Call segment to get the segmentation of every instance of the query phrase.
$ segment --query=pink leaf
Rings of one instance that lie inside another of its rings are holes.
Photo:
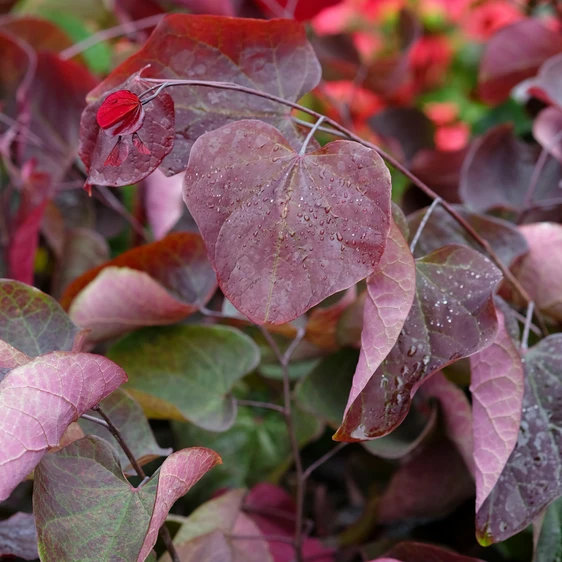
[[[0,382],[9,371],[30,361],[31,358],[26,355],[4,341],[0,339]]]
[[[562,111],[555,107],[547,107],[540,112],[533,122],[533,135],[537,142],[560,162],[562,162]]]
[[[270,125],[256,120],[245,120],[202,135],[193,146],[184,182],[184,200],[198,225],[225,296],[245,315],[254,322],[280,324],[293,320],[327,297],[356,283],[374,270],[383,252],[390,225],[390,178],[388,170],[376,152],[351,141],[334,141],[316,152],[303,155],[296,154],[282,134]]]
[[[558,109],[562,109],[562,98],[559,91],[560,79],[562,75],[562,52],[545,61],[540,68],[536,77],[529,82],[529,92],[545,103],[555,105]]]
[[[477,491],[476,510],[478,510],[497,482],[516,443],[519,430],[524,387],[523,383],[524,373],[520,354],[506,328],[503,313],[497,309],[498,323],[498,331],[494,344],[471,357],[471,390],[473,401],[473,429],[475,474]]]
[[[415,294],[415,283],[416,273],[414,259],[406,241],[397,226],[392,222],[388,240],[382,257],[375,272],[367,278],[367,297],[365,303],[361,341],[361,352],[344,415],[344,417],[355,400],[363,390],[382,362],[394,346],[410,310]]]
[[[57,446],[67,426],[82,414],[108,395],[127,379],[123,370],[106,358],[90,354],[66,352],[53,352],[31,360],[27,363],[10,371],[0,383],[0,434],[3,445],[0,455],[0,500],[6,499],[18,483],[28,475],[50,447]]]

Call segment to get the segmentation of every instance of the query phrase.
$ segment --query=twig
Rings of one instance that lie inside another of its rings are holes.
[[[281,97],[235,83],[198,80],[167,80],[155,78],[142,78],[143,82],[154,83],[159,85],[164,84],[168,87],[179,86],[196,86],[236,91],[264,98],[301,111],[319,119],[324,115],[297,103],[286,100]],[[516,290],[527,304],[532,300],[527,292],[515,277],[508,267],[504,265],[488,241],[480,236],[476,230],[456,211],[452,205],[445,200],[441,200],[440,204],[451,216],[488,254],[492,260],[501,271],[506,279]],[[378,153],[386,162],[395,168],[433,200],[439,197],[431,188],[409,170],[395,158],[378,146],[363,139],[332,119],[324,116],[324,121],[338,131],[342,133],[347,137]],[[536,309],[535,314],[543,333],[547,334],[548,330],[541,314]],[[307,123],[307,126],[313,127],[315,125]]]
[[[59,57],[64,60],[70,59],[95,45],[104,41],[154,26],[162,20],[165,14],[159,14],[140,19],[133,22],[127,22],[108,29],[102,30],[75,44],[60,52]]]
[[[423,217],[414,236],[410,245],[410,250],[413,255],[415,248],[424,229],[431,215],[437,206],[441,203],[442,199],[439,197],[435,198]]]
[[[522,352],[526,352],[528,348],[528,341],[530,329],[532,322],[534,303],[532,300],[528,305],[527,310],[521,342],[520,348]]]
[[[511,312],[523,325],[526,321],[526,316],[524,316],[517,311],[512,309],[511,308]],[[540,337],[542,333],[540,329],[532,323],[530,323],[529,326],[530,331],[531,331],[536,335]]]
[[[81,417],[82,419],[95,423],[104,427],[109,430],[109,427],[107,423],[103,420],[98,418],[97,417],[86,414],[82,414]]]
[[[92,409],[98,413],[105,422],[108,430],[117,441],[139,477],[145,482],[148,478],[146,474],[140,465],[129,447],[123,438],[119,430],[111,421],[99,405],[92,407]],[[166,546],[167,549],[173,562],[181,562],[179,555],[173,543],[168,530],[164,523],[159,530],[159,535]]]
[[[328,460],[336,454],[348,444],[347,442],[341,442],[313,463],[304,471],[303,475],[303,479],[308,479],[312,472],[318,468]]]
[[[303,562],[302,546],[303,538],[302,534],[304,511],[304,499],[306,482],[303,476],[302,460],[300,456],[300,452],[292,415],[290,380],[288,367],[292,354],[305,335],[305,329],[301,327],[298,330],[296,336],[283,354],[272,336],[263,326],[259,326],[261,332],[276,356],[282,368],[283,378],[284,415],[290,442],[292,454],[295,466],[296,476],[296,511],[295,534],[293,543],[295,550],[296,562]]]
[[[241,399],[237,399],[236,401],[238,405],[245,406],[251,406],[260,408],[273,410],[283,414],[285,414],[285,408],[282,406],[274,403],[257,401]]]

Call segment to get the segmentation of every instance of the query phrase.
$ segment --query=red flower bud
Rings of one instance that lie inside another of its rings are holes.
[[[136,132],[142,127],[144,120],[145,112],[139,96],[128,90],[120,90],[109,95],[103,102],[99,108],[97,114],[97,121],[100,127],[110,136],[128,135]]]

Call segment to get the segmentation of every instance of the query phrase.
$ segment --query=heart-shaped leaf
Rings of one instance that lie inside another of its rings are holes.
[[[34,359],[10,371],[0,383],[0,435],[3,446],[0,452],[0,501],[6,499],[18,483],[30,473],[45,454],[48,448],[57,446],[68,425],[107,396],[127,379],[125,372],[109,360],[100,356],[82,353],[53,352]]]
[[[236,402],[230,393],[235,383],[254,369],[259,364],[259,349],[252,339],[236,329],[224,326],[199,326],[191,325],[150,328],[138,331],[121,340],[110,349],[108,356],[125,369],[129,376],[129,383],[125,388],[143,407],[148,417],[190,421],[206,429],[217,431],[225,430],[233,424],[236,416]]]
[[[118,389],[100,402],[101,408],[120,432],[124,440],[141,466],[159,457],[168,455],[173,452],[171,448],[163,449],[158,446],[148,422],[139,404],[125,391]],[[80,418],[79,423],[85,434],[99,436],[114,445],[119,454],[121,465],[125,474],[134,476],[135,472],[127,456],[122,450],[110,432],[99,424]],[[91,412],[96,417],[100,416],[95,412]]]
[[[501,311],[497,310],[499,329],[493,344],[470,358],[471,370],[471,387],[473,410],[473,431],[475,474],[477,494],[476,505],[477,512],[497,482],[516,443],[518,437],[524,388],[524,378],[523,365],[520,354],[505,326],[504,316]]]
[[[112,447],[101,438],[90,436],[77,441],[60,451],[44,458],[35,471],[35,489],[33,499],[41,560],[48,562],[69,562],[79,560],[86,562],[108,562],[116,559],[143,562],[156,542],[158,531],[174,502],[182,496],[210,469],[221,462],[220,457],[211,450],[203,448],[184,449],[169,456],[155,474],[141,487],[133,488],[122,474],[118,457]],[[100,503],[100,492],[104,499]]]
[[[100,266],[87,272],[69,285],[61,299],[62,305],[69,310],[70,317],[81,327],[91,329],[88,340],[97,341],[113,337],[142,326],[175,323],[191,314],[208,301],[216,289],[216,278],[213,270],[207,259],[202,239],[197,233],[178,232],[171,234],[159,241],[135,248]]]
[[[442,248],[416,261],[416,297],[397,342],[368,384],[349,409],[334,438],[338,440],[353,441],[377,438],[387,434],[400,424],[409,410],[411,398],[422,381],[445,366],[485,348],[493,342],[497,329],[497,323],[493,298],[493,292],[501,277],[499,270],[483,255],[467,247],[453,245]]]
[[[381,258],[390,226],[390,174],[377,152],[350,141],[334,141],[316,152],[303,155],[296,153],[285,138],[271,125],[256,120],[244,120],[201,136],[193,146],[184,182],[184,199],[200,230],[223,292],[240,311],[254,322],[280,324],[293,320],[327,297],[351,286],[371,273]]]
[[[304,26],[287,18],[269,21],[253,19],[239,19],[204,15],[175,14],[164,17],[141,50],[115,69],[89,96],[90,101],[98,99],[110,90],[127,88],[123,83],[134,73],[142,70],[142,76],[146,78],[175,79],[191,79],[234,83],[276,95],[294,103],[317,85],[321,76],[320,66],[306,37]],[[279,128],[293,147],[300,148],[303,136],[302,130],[291,120],[291,108],[253,95],[214,88],[180,86],[169,89],[176,106],[176,136],[173,151],[163,162],[163,167],[168,174],[177,173],[185,169],[193,142],[202,134],[238,119],[259,118]]]
[[[0,339],[4,341],[30,357],[34,357],[57,350],[67,351],[72,349],[74,339],[79,330],[71,321],[64,311],[54,299],[35,288],[13,280],[0,279]]]
[[[485,545],[504,540],[528,526],[547,506],[562,494],[562,487],[560,451],[562,447],[562,410],[560,406],[562,399],[562,334],[554,334],[542,340],[527,352],[524,363],[525,373],[525,385],[520,427],[517,442],[498,481],[476,515],[477,536],[480,543]]]

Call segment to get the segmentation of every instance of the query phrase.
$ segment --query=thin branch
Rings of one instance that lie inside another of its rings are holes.
[[[520,322],[524,324],[526,321],[526,315],[524,316],[517,311],[512,309],[511,312]],[[535,325],[531,322],[529,325],[530,332],[531,331],[536,335],[540,337],[542,334],[541,330]]]
[[[530,327],[532,322],[534,303],[532,300],[528,305],[527,310],[521,342],[520,349],[524,352],[526,352],[528,348],[528,340],[530,331]]]
[[[310,141],[313,137],[314,134],[325,119],[325,117],[321,116],[310,130],[308,134],[303,143],[299,152],[299,156],[304,156],[306,152],[306,149]]]
[[[95,423],[104,427],[109,430],[109,427],[107,423],[103,420],[98,418],[97,417],[86,414],[82,414],[81,417],[82,419]]]
[[[236,91],[264,98],[301,111],[319,119],[323,116],[325,122],[351,139],[375,151],[389,164],[395,168],[433,200],[440,196],[395,158],[379,147],[363,139],[332,119],[324,116],[320,113],[294,102],[289,101],[275,95],[238,84],[227,82],[218,82],[199,80],[166,80],[154,78],[142,78],[147,83],[164,84],[168,87],[179,86],[196,86]],[[504,265],[488,241],[481,236],[454,208],[451,204],[442,199],[440,203],[451,216],[488,254],[492,260],[501,271],[506,279],[516,290],[527,304],[532,300],[527,292],[515,277],[508,267]],[[537,319],[544,333],[548,333],[547,329],[541,314],[535,310]]]
[[[245,406],[249,406],[273,410],[278,412],[284,415],[285,413],[285,408],[282,406],[274,403],[257,401],[241,399],[237,399],[236,401],[238,405]]]
[[[127,22],[108,29],[102,30],[75,44],[60,52],[59,57],[64,60],[70,59],[92,47],[104,41],[154,26],[162,20],[165,14],[159,14],[140,19],[133,22]]]
[[[313,463],[304,471],[303,475],[303,479],[308,479],[312,472],[318,468],[345,447],[349,443],[345,442],[341,442]]]
[[[421,235],[431,215],[437,206],[441,203],[442,199],[438,196],[432,203],[424,215],[422,219],[414,236],[410,245],[410,250],[413,255],[413,253]]]
[[[129,447],[123,438],[118,428],[115,426],[99,404],[91,409],[96,411],[106,423],[108,431],[110,432],[117,441],[137,474],[143,481],[143,483],[147,481],[148,477],[140,465]],[[179,555],[173,543],[168,530],[164,523],[159,530],[159,535],[166,546],[167,549],[173,562],[181,562]]]

